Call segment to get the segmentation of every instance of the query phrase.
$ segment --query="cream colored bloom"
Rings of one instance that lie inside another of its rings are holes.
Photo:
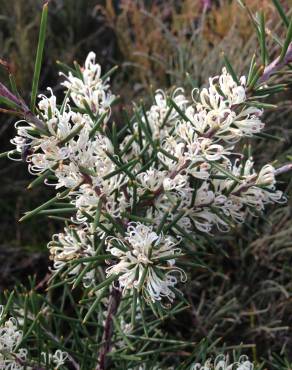
[[[16,370],[20,370],[24,369],[24,365],[22,363],[26,361],[27,355],[27,351],[25,348],[17,349],[18,345],[22,342],[23,335],[22,331],[18,329],[18,325],[15,318],[11,317],[0,327],[0,369],[3,370],[13,369]],[[0,305],[0,319],[2,318],[4,311],[4,307]]]
[[[50,253],[50,257],[53,261],[53,269],[56,271],[60,270],[65,267],[70,268],[69,275],[77,276],[83,268],[87,266],[88,262],[72,264],[75,260],[86,257],[91,257],[95,255],[94,240],[93,235],[89,235],[85,229],[65,228],[63,233],[53,235],[52,241],[48,245]],[[91,269],[84,275],[83,284],[87,287],[95,283],[95,270]]]
[[[44,364],[47,366],[49,365],[54,366],[54,370],[60,368],[60,366],[64,365],[68,357],[68,353],[66,352],[64,352],[59,349],[57,349],[54,354],[42,352],[42,356]]]
[[[247,356],[241,356],[238,361],[233,363],[229,361],[229,357],[224,355],[218,355],[213,362],[212,359],[208,359],[204,364],[196,363],[195,363],[191,366],[190,370],[252,370],[254,369],[254,365],[249,360]]]
[[[70,71],[67,77],[65,74],[66,80],[63,84],[70,92],[70,96],[78,108],[86,108],[84,101],[95,114],[101,114],[109,110],[111,104],[115,98],[109,89],[108,80],[103,81],[101,74],[101,66],[95,62],[96,56],[94,52],[90,52],[86,59],[84,68],[81,71],[82,75],[82,79],[73,75]]]
[[[150,298],[152,301],[161,300],[165,297],[172,302],[175,296],[173,289],[179,281],[175,275],[176,271],[182,281],[186,280],[185,274],[182,270],[175,266],[175,257],[180,255],[181,251],[177,246],[178,242],[174,240],[170,237],[166,237],[162,234],[158,235],[153,231],[152,227],[147,226],[140,223],[131,223],[128,227],[125,238],[108,237],[107,242],[107,249],[113,256],[117,258],[117,263],[107,268],[106,272],[108,276],[117,274],[120,285],[125,293],[128,289],[136,289],[142,292],[146,298]]]

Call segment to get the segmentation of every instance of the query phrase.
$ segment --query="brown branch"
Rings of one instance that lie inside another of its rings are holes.
[[[113,287],[111,291],[107,313],[107,315],[104,327],[104,331],[102,339],[103,344],[100,351],[98,363],[95,370],[106,370],[106,355],[110,352],[111,348],[111,341],[113,330],[113,318],[117,312],[121,299],[121,291]]]
[[[275,176],[277,176],[284,173],[291,171],[292,171],[292,163],[289,163],[275,170]]]

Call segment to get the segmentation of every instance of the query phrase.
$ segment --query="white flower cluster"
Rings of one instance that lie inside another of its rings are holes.
[[[192,364],[189,370],[254,370],[254,366],[252,362],[249,361],[248,357],[244,355],[240,356],[239,360],[233,363],[230,362],[228,356],[222,355],[218,355],[215,360],[209,359],[203,364],[197,363]],[[146,364],[143,364],[133,369],[128,370],[147,370],[148,368]],[[170,367],[164,368],[166,370],[174,370],[176,369],[175,365]],[[152,368],[152,370],[163,370],[159,366]]]
[[[181,250],[176,247],[178,243],[169,236],[165,238],[162,234],[157,235],[152,228],[139,223],[130,223],[124,238],[111,237],[107,238],[107,250],[116,258],[118,258],[118,263],[111,265],[106,271],[108,276],[113,274],[117,275],[120,285],[125,291],[134,289],[141,290],[146,298],[153,301],[160,300],[165,297],[172,301],[175,296],[173,289],[178,281],[174,273],[178,272],[181,281],[185,281],[186,277],[184,271],[175,266],[175,257],[181,255]]]
[[[137,109],[135,118],[131,120],[117,134],[108,124],[111,112],[111,105],[115,99],[109,88],[109,77],[102,78],[100,66],[95,63],[95,54],[91,52],[87,57],[84,68],[78,69],[75,75],[71,71],[63,84],[66,90],[66,97],[61,107],[51,89],[49,97],[42,95],[38,107],[38,119],[45,123],[46,131],[39,133],[32,123],[17,123],[17,136],[11,141],[29,164],[29,171],[33,174],[44,175],[45,181],[56,188],[67,188],[70,201],[77,212],[71,219],[74,226],[66,228],[63,234],[55,235],[49,246],[56,271],[69,264],[70,275],[77,276],[87,263],[74,264],[79,258],[95,256],[94,236],[106,242],[108,250],[116,260],[106,271],[108,276],[116,275],[124,291],[134,288],[140,290],[152,300],[159,300],[163,297],[173,300],[177,279],[172,272],[178,272],[185,279],[172,256],[180,254],[175,242],[168,236],[157,235],[154,228],[166,222],[177,235],[196,231],[210,233],[216,228],[226,232],[233,223],[242,223],[248,213],[255,215],[264,209],[267,204],[285,201],[282,192],[275,189],[275,169],[269,164],[256,172],[252,157],[237,153],[235,145],[242,137],[249,137],[260,132],[264,126],[261,117],[263,113],[248,98],[245,76],[237,84],[224,67],[221,75],[209,79],[209,86],[200,91],[194,90],[190,98],[186,97],[183,88],[176,89],[170,98],[161,90],[156,92],[154,105],[147,111]],[[153,228],[139,223],[129,224],[133,211],[138,219],[151,220]],[[87,272],[84,278],[86,287],[94,283],[94,269]],[[124,238],[121,229],[127,232]]]
[[[177,224],[188,232],[192,231],[194,226],[200,231],[210,233],[214,226],[226,232],[229,228],[230,221],[243,222],[247,212],[262,211],[267,203],[285,202],[282,192],[275,190],[274,168],[270,165],[266,165],[257,174],[252,158],[246,158],[235,152],[235,143],[245,136],[250,136],[261,131],[264,125],[260,118],[263,112],[258,108],[246,105],[247,100],[244,76],[240,80],[242,85],[237,85],[224,67],[221,75],[210,79],[208,88],[204,88],[198,93],[198,98],[189,103],[182,90],[177,88],[172,97],[173,105],[168,104],[168,98],[161,90],[156,93],[156,102],[142,119],[149,126],[154,142],[159,132],[161,149],[158,155],[160,163],[151,166],[145,171],[138,171],[138,192],[141,196],[146,193],[154,193],[153,207],[148,209],[147,216],[159,224],[165,212],[169,212],[169,220],[174,219],[178,213],[183,214]],[[139,143],[135,143],[126,154],[129,161],[139,153]],[[130,135],[125,138],[125,145],[130,139]]]
[[[14,370],[20,370],[24,369],[24,365],[26,361],[27,357],[27,349],[23,348],[17,349],[18,345],[22,342],[23,335],[22,331],[18,329],[17,322],[14,317],[10,317],[0,328],[0,369],[3,370],[13,369]],[[4,307],[0,305],[0,320],[4,319],[3,318],[4,312]]]
[[[49,365],[54,366],[54,370],[56,369],[56,370],[60,368],[60,366],[64,365],[68,357],[68,355],[67,353],[60,350],[56,350],[54,354],[42,352],[41,355],[42,355],[43,363],[47,366]]]
[[[85,108],[89,107],[94,114],[107,112],[115,98],[111,93],[109,89],[108,81],[103,79],[101,75],[101,66],[95,62],[96,58],[96,54],[90,51],[85,62],[85,68],[81,71],[79,76],[74,76],[70,71],[68,77],[65,75],[67,79],[63,84],[70,92],[70,94],[76,106],[80,108]]]
[[[196,363],[192,365],[190,370],[252,370],[255,368],[254,367],[253,363],[249,361],[248,357],[244,355],[240,357],[238,361],[233,363],[230,362],[228,356],[222,355],[217,356],[213,362],[210,358],[202,365],[200,363]]]
[[[63,85],[67,88],[67,96],[62,107],[58,107],[56,97],[50,88],[50,97],[42,95],[38,105],[39,113],[39,118],[45,122],[48,131],[37,136],[33,127],[29,124],[16,123],[17,135],[12,141],[19,153],[26,152],[26,159],[29,164],[30,173],[40,175],[50,170],[56,179],[52,184],[57,189],[64,187],[72,190],[72,202],[78,209],[76,220],[80,222],[84,221],[83,211],[87,211],[90,215],[96,208],[99,198],[103,196],[105,208],[115,217],[125,208],[127,202],[123,193],[117,195],[116,191],[125,183],[123,177],[118,174],[108,178],[104,178],[116,169],[114,164],[107,154],[114,155],[113,146],[109,138],[96,129],[99,119],[103,118],[101,123],[105,124],[110,115],[110,105],[116,97],[110,93],[108,82],[100,77],[100,65],[95,63],[95,54],[91,52],[86,59],[85,68],[79,73],[83,74],[77,78],[70,73]],[[79,113],[72,109],[69,103],[70,98],[79,109]]]
[[[150,368],[145,364],[141,364],[143,365],[140,365],[134,368],[130,368],[127,370],[147,370]],[[155,367],[151,367],[151,370],[175,370],[175,366],[174,368],[173,366],[162,369],[162,368],[158,366],[153,366]]]
[[[0,370],[32,370],[33,368],[28,360],[28,350],[25,348],[18,348],[23,338],[23,334],[22,330],[19,330],[17,320],[13,317],[11,317],[0,326]],[[54,369],[59,369],[65,362],[67,358],[67,353],[60,350],[58,350],[53,354],[47,354],[44,352],[42,352],[42,356],[45,364],[54,364]],[[4,317],[4,306],[0,305],[0,321],[3,321]]]
[[[84,266],[85,269],[89,262],[79,263],[74,263],[81,258],[85,258],[94,256],[95,252],[93,235],[88,234],[84,229],[65,228],[64,233],[55,234],[52,239],[52,240],[48,245],[50,252],[50,257],[54,262],[54,270],[58,271],[60,270],[70,262],[72,266],[68,275],[77,276]],[[93,269],[85,273],[83,277],[83,283],[85,287],[89,287],[95,281],[95,270]]]

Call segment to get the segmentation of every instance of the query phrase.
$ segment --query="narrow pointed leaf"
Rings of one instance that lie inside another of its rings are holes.
[[[34,112],[35,110],[36,99],[37,95],[40,75],[44,49],[46,33],[47,22],[48,12],[48,2],[46,2],[43,7],[43,11],[42,12],[40,28],[38,44],[36,57],[35,64],[32,89],[31,98],[31,111]]]

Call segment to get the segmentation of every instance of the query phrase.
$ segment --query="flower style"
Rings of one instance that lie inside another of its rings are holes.
[[[181,254],[181,250],[175,246],[179,243],[174,241],[171,237],[165,237],[161,234],[157,235],[152,228],[140,223],[130,223],[127,229],[126,235],[123,239],[119,238],[111,237],[107,239],[107,249],[114,257],[118,259],[118,262],[107,268],[106,272],[108,276],[115,274],[118,278],[120,285],[125,292],[130,289],[142,290],[147,298],[148,297],[153,301],[160,300],[166,298],[173,301],[175,295],[173,289],[178,281],[173,273],[178,272],[182,281],[186,281],[185,273],[179,268],[175,266],[175,257]]]

